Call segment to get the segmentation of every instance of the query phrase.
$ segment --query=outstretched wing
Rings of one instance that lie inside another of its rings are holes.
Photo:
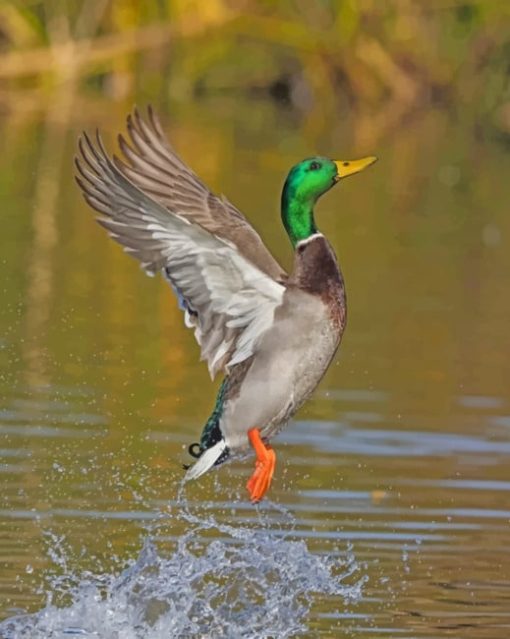
[[[235,244],[225,238],[219,237],[179,212],[180,202],[176,201],[172,212],[131,181],[109,158],[98,134],[95,145],[85,133],[79,140],[80,154],[76,161],[79,173],[77,180],[87,202],[102,215],[97,220],[125,250],[140,260],[147,273],[162,271],[175,289],[184,308],[187,325],[195,326],[195,335],[201,347],[202,358],[207,360],[211,377],[220,369],[228,370],[232,366],[245,360],[253,354],[261,337],[271,325],[275,310],[282,302],[285,287],[240,254]]]
[[[225,198],[214,195],[207,187],[178,156],[167,141],[159,121],[153,110],[149,106],[147,121],[142,118],[136,108],[127,119],[129,142],[119,134],[119,144],[126,162],[115,158],[116,167],[133,183],[170,211],[200,226],[215,235],[235,244],[249,261],[277,281],[286,279],[286,274],[268,250],[257,233],[238,209]]]

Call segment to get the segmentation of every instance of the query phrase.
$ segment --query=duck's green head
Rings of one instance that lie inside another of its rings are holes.
[[[352,161],[340,161],[318,156],[307,159],[297,164],[290,170],[283,189],[281,206],[283,223],[294,247],[295,246],[318,231],[314,221],[313,208],[319,197],[325,193],[340,180],[361,171],[375,162],[376,158],[372,156]]]

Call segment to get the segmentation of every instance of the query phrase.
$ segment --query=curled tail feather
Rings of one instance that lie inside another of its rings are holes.
[[[204,451],[195,463],[187,471],[185,475],[185,481],[196,479],[212,468],[215,464],[219,462],[220,458],[228,455],[228,448],[224,439],[221,439],[211,447]]]

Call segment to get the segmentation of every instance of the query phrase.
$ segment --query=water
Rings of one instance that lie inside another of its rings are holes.
[[[127,107],[121,104],[93,105],[78,97],[73,108],[52,107],[0,116],[0,192],[3,204],[0,336],[0,591],[1,637],[78,637],[259,636],[452,637],[507,639],[510,626],[510,505],[510,364],[508,340],[510,253],[506,178],[510,169],[509,153],[496,141],[471,133],[464,120],[430,109],[396,131],[369,138],[349,118],[331,134],[322,120],[311,126],[271,103],[232,103],[224,98],[171,108],[163,117],[175,145],[210,185],[225,192],[253,220],[278,258],[288,266],[291,254],[275,211],[283,175],[290,164],[315,151],[338,156],[377,154],[382,160],[371,170],[339,187],[320,203],[317,219],[341,257],[348,290],[349,322],[341,352],[314,397],[275,443],[279,461],[269,499],[257,508],[248,503],[245,486],[253,461],[238,461],[180,490],[187,445],[196,439],[214,401],[215,388],[198,359],[198,351],[164,282],[148,278],[95,226],[71,179],[75,140],[82,127],[118,130]]]
[[[347,602],[360,600],[364,579],[351,552],[330,557],[310,553],[304,540],[290,540],[291,534],[283,530],[277,534],[265,525],[269,522],[262,518],[256,528],[220,524],[214,516],[198,517],[185,508],[179,515],[192,527],[176,540],[173,552],[166,556],[157,549],[158,536],[154,526],[136,560],[131,560],[120,573],[74,574],[69,572],[67,551],[62,551],[62,540],[51,535],[49,539],[53,563],[62,569],[62,574],[50,578],[46,592],[49,601],[40,612],[9,619],[0,626],[1,636],[39,638],[76,636],[91,637],[160,638],[172,636],[257,637],[269,634],[280,637],[291,637],[307,629],[306,619],[311,607],[311,595],[328,595],[343,608]],[[60,595],[72,603],[56,605],[53,600]],[[343,585],[348,579],[352,585]]]

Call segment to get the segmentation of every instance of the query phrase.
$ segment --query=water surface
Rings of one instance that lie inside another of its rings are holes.
[[[0,327],[0,607],[5,637],[94,637],[243,636],[468,637],[507,638],[510,631],[510,355],[508,337],[510,257],[507,185],[510,157],[501,143],[473,133],[464,119],[431,109],[390,134],[367,136],[349,116],[331,131],[324,122],[311,123],[270,102],[246,103],[220,98],[163,109],[164,124],[177,149],[212,187],[225,193],[249,216],[285,267],[291,264],[290,249],[278,219],[279,190],[289,165],[315,152],[348,157],[376,153],[382,160],[371,170],[342,184],[320,202],[316,219],[339,253],[348,288],[349,322],[341,351],[314,397],[277,441],[278,467],[269,500],[256,509],[248,503],[244,486],[253,462],[237,462],[180,491],[187,444],[196,440],[216,394],[171,294],[161,279],[150,279],[95,225],[72,180],[72,159],[79,130],[100,125],[113,138],[129,105],[57,103],[47,110],[1,114],[0,190],[3,214]]]

